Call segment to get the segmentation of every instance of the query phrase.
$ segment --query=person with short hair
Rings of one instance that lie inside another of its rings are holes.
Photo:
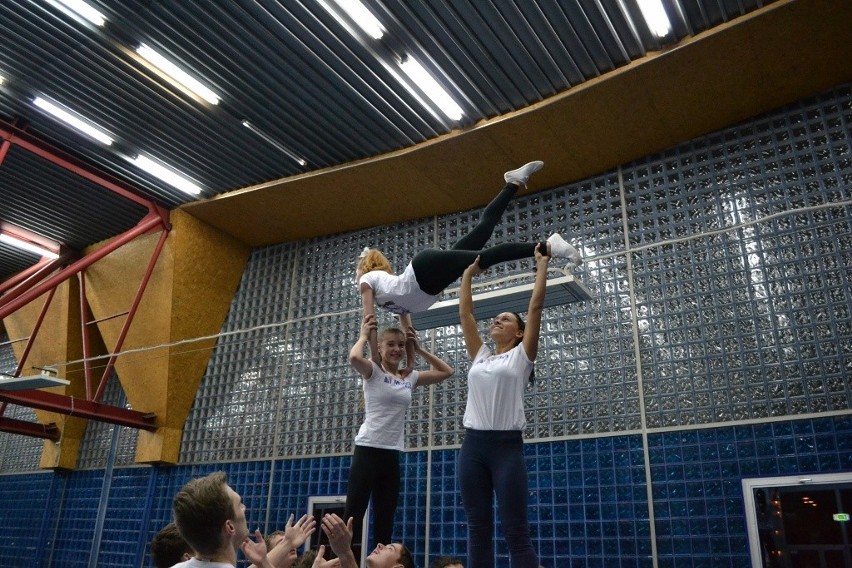
[[[190,546],[180,534],[175,523],[171,522],[161,529],[153,538],[150,545],[152,560],[157,568],[170,568],[175,565],[190,559],[195,554]]]
[[[275,568],[290,568],[295,565],[298,557],[297,549],[304,544],[315,529],[316,520],[307,514],[302,516],[299,520],[294,522],[294,515],[291,514],[283,530],[275,531],[266,537],[266,541],[269,559]]]
[[[346,523],[337,515],[332,513],[324,516],[322,520],[322,529],[328,538],[331,549],[338,556],[340,568],[359,568],[351,548],[353,519],[350,517]],[[379,543],[365,560],[367,568],[416,568],[412,554],[408,548],[401,543],[393,543],[386,545]],[[313,568],[327,568],[324,559],[325,548],[323,544],[319,549],[314,563]]]
[[[277,530],[271,533],[270,533],[265,536],[265,541],[267,546],[267,550],[270,551],[283,541],[285,533],[281,530]]]
[[[195,557],[175,565],[175,568],[231,568],[236,566],[238,549],[242,550],[245,557],[257,568],[285,568],[291,566],[294,558],[288,553],[304,542],[315,529],[316,520],[306,514],[294,524],[292,514],[284,531],[285,542],[275,548],[271,554],[267,554],[267,546],[259,529],[255,530],[251,539],[246,518],[246,509],[239,494],[230,487],[224,472],[214,472],[204,477],[191,480],[178,492],[173,501],[173,511],[178,532],[195,552]]]
[[[465,568],[463,561],[459,558],[447,556],[442,556],[435,559],[430,566],[430,568]]]
[[[173,501],[173,510],[177,527],[180,533],[195,552],[196,556],[175,566],[182,568],[227,568],[236,566],[238,548],[242,549],[244,554],[250,561],[263,568],[271,568],[267,555],[266,545],[259,530],[255,531],[255,541],[250,539],[245,513],[246,509],[239,494],[230,487],[223,472],[216,472],[204,477],[191,480],[178,492]]]

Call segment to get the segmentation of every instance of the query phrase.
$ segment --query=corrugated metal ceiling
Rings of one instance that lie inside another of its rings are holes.
[[[674,31],[661,41],[648,31],[634,0],[418,0],[380,0],[366,3],[387,30],[381,41],[351,34],[322,6],[334,0],[168,2],[164,1],[90,1],[108,20],[102,29],[73,18],[47,0],[6,0],[0,3],[0,77],[0,118],[104,171],[170,208],[194,199],[139,170],[125,158],[142,151],[184,172],[204,188],[203,197],[406,148],[441,135],[525,107],[625,65],[653,51],[757,9],[768,2],[744,0],[663,0]],[[78,249],[126,230],[142,217],[143,209],[15,147],[0,166],[0,219]],[[463,108],[464,117],[457,123],[427,109],[395,78],[397,60],[406,55],[419,59]],[[133,52],[140,42],[157,48],[220,95],[221,104],[213,106],[188,97],[147,68]],[[72,131],[31,104],[37,94],[62,104],[104,128],[117,142],[108,148]],[[35,258],[0,244],[0,281],[33,263]],[[245,120],[307,162],[303,166],[241,124]]]

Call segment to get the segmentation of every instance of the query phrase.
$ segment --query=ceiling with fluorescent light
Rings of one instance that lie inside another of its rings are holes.
[[[89,0],[107,21],[100,27],[57,7],[60,0],[6,0],[0,3],[0,78],[0,120],[15,133],[50,145],[73,162],[96,170],[123,187],[149,197],[167,209],[179,207],[255,246],[476,207],[487,201],[503,171],[531,159],[544,158],[547,164],[533,191],[566,183],[850,80],[852,3],[842,0],[775,1],[662,0],[673,27],[664,39],[652,35],[634,0],[421,0],[373,0],[366,3],[385,31],[378,41],[363,33],[351,19],[328,12],[335,0],[200,2]],[[144,208],[13,145],[0,166],[0,221],[78,250],[129,229],[145,214]],[[461,120],[448,119],[423,93],[403,87],[398,63],[405,58],[420,60],[463,111]],[[147,64],[136,51],[141,43],[153,47],[220,97],[215,105],[186,93]],[[59,104],[102,128],[115,141],[108,147],[72,129],[32,104],[37,95]],[[142,153],[179,171],[202,189],[199,196],[187,194],[141,170],[131,159]],[[35,263],[37,257],[0,242],[0,281]]]

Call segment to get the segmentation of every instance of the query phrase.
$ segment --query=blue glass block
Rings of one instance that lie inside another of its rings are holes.
[[[757,475],[761,474],[761,468],[759,462],[756,460],[744,460],[739,462],[739,470],[741,475],[745,477]]]
[[[781,468],[778,461],[774,459],[766,459],[758,461],[759,474],[763,476],[781,474]]]
[[[836,454],[829,454],[827,455],[820,455],[818,458],[818,471],[822,473],[838,472],[842,470],[844,466],[841,463],[840,457]]]
[[[805,456],[799,456],[796,461],[797,461],[797,465],[798,471],[804,473],[815,472],[819,472],[819,460],[818,456],[810,455]]]

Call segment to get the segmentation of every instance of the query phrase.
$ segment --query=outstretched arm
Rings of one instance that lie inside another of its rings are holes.
[[[420,372],[418,380],[415,386],[426,386],[441,382],[449,377],[454,373],[454,369],[450,365],[434,354],[422,348],[418,340],[416,330],[410,326],[407,330],[406,334],[407,338],[407,345],[411,345],[414,351],[424,359],[430,366],[430,370]]]
[[[371,360],[364,356],[364,348],[368,341],[371,335],[375,336],[377,324],[374,315],[364,315],[358,339],[352,347],[349,354],[349,364],[356,370],[366,379],[372,375],[373,369]]]
[[[326,548],[325,545],[320,545],[315,558],[312,568],[340,568],[340,562],[338,558],[335,558],[331,560],[325,560],[324,556]]]
[[[330,546],[340,561],[340,568],[358,568],[358,564],[351,549],[351,544],[353,535],[352,528],[353,519],[350,517],[346,523],[336,514],[332,513],[324,516],[322,522],[322,528],[329,540]]]
[[[247,559],[252,562],[252,566],[260,568],[274,568],[267,556],[267,547],[260,530],[256,529],[253,541],[249,535],[239,546]]]
[[[473,309],[472,290],[472,277],[481,273],[482,271],[479,265],[480,258],[477,256],[476,260],[463,272],[459,294],[459,308],[460,322],[466,347],[470,358],[473,359],[479,351],[483,343],[482,339],[479,333]]]
[[[539,341],[541,320],[546,290],[547,269],[550,257],[544,255],[539,251],[540,245],[537,245],[535,251],[536,273],[534,286],[532,292],[528,309],[527,320],[526,326],[523,338],[523,346],[528,357],[532,362],[536,359]]]
[[[285,526],[283,539],[281,543],[268,552],[267,557],[271,565],[275,568],[289,568],[293,564],[290,552],[297,549],[304,544],[309,537],[316,529],[316,521],[314,517],[306,514],[294,523],[294,515],[291,514]]]
[[[371,316],[375,319],[375,306],[373,290],[368,284],[362,283],[360,287],[364,316]],[[381,366],[381,360],[378,349],[377,328],[371,331],[368,339],[368,343],[370,348],[370,354],[373,361]]]

